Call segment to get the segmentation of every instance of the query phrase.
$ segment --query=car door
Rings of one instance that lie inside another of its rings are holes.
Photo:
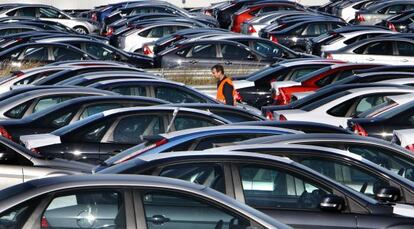
[[[32,166],[33,164],[32,162],[18,153],[6,146],[0,143],[0,180],[1,178],[0,189],[1,189],[17,184],[24,182],[23,171],[23,166]]]
[[[99,148],[100,156],[100,160],[103,161],[112,156],[118,153],[142,142],[144,136],[148,136],[157,135],[165,132],[166,128],[165,124],[168,120],[169,112],[160,112],[156,113],[149,113],[124,116],[116,119],[108,130],[103,137],[100,143]]]
[[[191,50],[187,53],[185,57],[186,57],[181,64],[181,67],[194,68],[204,68],[208,67],[209,68],[213,65],[217,63],[218,59],[217,54],[217,46],[214,42],[209,44],[196,44],[192,46]]]
[[[364,63],[388,64],[394,64],[394,65],[398,64],[394,56],[394,52],[393,43],[392,41],[375,41],[377,42],[372,42],[365,46],[360,56],[356,56],[352,55],[353,59],[355,60],[351,62]],[[359,49],[354,52],[358,53]]]
[[[403,41],[396,41],[395,43],[398,54],[395,58],[396,60],[395,59],[396,64],[398,62],[399,65],[413,65],[414,63],[414,44],[409,42]]]
[[[189,228],[207,229],[216,228],[250,228],[250,226],[256,226],[248,219],[238,213],[233,212],[226,207],[224,203],[214,202],[205,198],[193,194],[158,188],[157,187],[144,189],[137,189],[134,195],[135,203],[142,203],[141,212],[145,215],[139,216],[138,221],[145,225],[149,229],[166,229]]]
[[[271,166],[248,162],[250,163],[233,163],[232,170],[234,187],[236,195],[236,199],[269,215],[284,223],[296,228],[357,228],[355,215],[350,213],[342,212],[335,213],[331,212],[324,212],[319,209],[320,200],[323,196],[333,193],[333,190],[301,174],[288,170],[282,166],[273,165]]]
[[[224,43],[220,44],[220,50],[219,54],[221,57],[225,67],[236,68],[250,67],[254,67],[263,66],[269,63],[261,63],[261,59],[260,57],[241,45],[227,44]]]

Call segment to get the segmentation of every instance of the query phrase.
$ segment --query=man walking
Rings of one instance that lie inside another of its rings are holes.
[[[227,105],[235,105],[235,92],[232,80],[225,75],[223,66],[219,64],[215,65],[211,68],[211,69],[213,77],[217,79],[218,80],[217,87],[217,94],[216,99],[221,102]]]

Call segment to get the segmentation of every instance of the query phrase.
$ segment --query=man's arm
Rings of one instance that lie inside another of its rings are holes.
[[[225,100],[227,105],[234,105],[233,90],[233,86],[229,85],[231,84],[225,83],[223,87],[223,94],[225,98]]]

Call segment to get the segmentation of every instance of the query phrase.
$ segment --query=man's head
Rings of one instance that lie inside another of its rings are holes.
[[[216,79],[220,79],[224,77],[224,69],[222,65],[218,64],[214,65],[211,69],[212,74]]]

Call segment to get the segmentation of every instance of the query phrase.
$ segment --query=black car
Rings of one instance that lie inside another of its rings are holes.
[[[57,72],[46,77],[33,82],[33,84],[37,86],[44,85],[52,85],[79,75],[92,72],[105,71],[109,72],[110,71],[128,71],[132,73],[135,72],[143,72],[143,70],[132,67],[122,66],[91,66],[90,64],[86,64],[86,66],[71,68],[69,68],[65,70]]]
[[[204,185],[221,192],[259,210],[280,221],[296,228],[380,228],[396,225],[407,228],[414,223],[414,218],[398,216],[393,212],[394,208],[398,208],[399,204],[394,205],[374,200],[332,180],[304,166],[289,159],[267,155],[241,152],[230,152],[217,148],[215,153],[195,151],[162,154],[137,158],[122,164],[103,170],[97,174],[150,174],[154,176],[170,177]],[[287,147],[283,149],[293,153],[301,150]],[[322,149],[308,149],[309,155]]]
[[[270,31],[263,32],[261,35],[262,37],[267,38],[273,41],[290,48],[296,51],[302,52],[306,52],[306,40],[311,38],[316,37],[329,31],[335,29],[346,26],[347,24],[339,20],[335,19],[323,18],[325,19],[320,19],[310,20],[299,22],[285,28],[274,32]]]
[[[139,96],[146,96],[153,97],[174,103],[213,103],[218,104],[218,102],[211,97],[181,83],[171,81],[156,79],[118,79],[112,80],[101,81],[87,86],[89,87],[104,90],[108,90],[116,93],[124,95]]]
[[[328,61],[321,59],[297,59],[299,60],[286,61],[275,64],[252,73],[247,76],[246,80],[234,80],[233,82],[238,94],[237,99],[241,102],[243,102],[255,107],[259,108],[273,103],[273,99],[271,95],[271,83],[275,81],[287,81],[296,79],[306,74],[328,66],[336,64],[341,62],[335,61]]]
[[[182,130],[191,128],[221,125],[231,123],[220,117],[209,112],[186,108],[168,107],[146,107],[144,108],[123,108],[108,110],[73,123],[54,131],[49,134],[25,135],[20,137],[21,142],[28,148],[38,152],[43,155],[48,155],[75,159],[91,163],[98,163],[105,160],[109,157],[114,155],[143,141],[143,137],[178,130]]]
[[[231,125],[239,125],[258,126],[277,127],[291,129],[301,131],[307,133],[318,133],[341,134],[351,134],[353,133],[343,128],[327,124],[314,122],[300,121],[289,121],[287,120],[282,122],[278,121],[249,121],[241,122],[233,124]]]
[[[95,114],[107,110],[126,107],[132,107],[158,105],[168,103],[159,99],[135,96],[107,96],[94,96],[82,97],[71,99],[45,109],[34,114],[28,115],[21,119],[17,120],[0,120],[0,131],[2,135],[18,143],[21,135],[48,133],[67,125]]]
[[[393,136],[393,131],[401,129],[409,129],[414,128],[414,102],[409,102],[394,108],[382,113],[374,117],[355,118],[348,120],[348,128],[352,131],[360,135],[365,136],[370,136],[387,140],[391,140]]]

